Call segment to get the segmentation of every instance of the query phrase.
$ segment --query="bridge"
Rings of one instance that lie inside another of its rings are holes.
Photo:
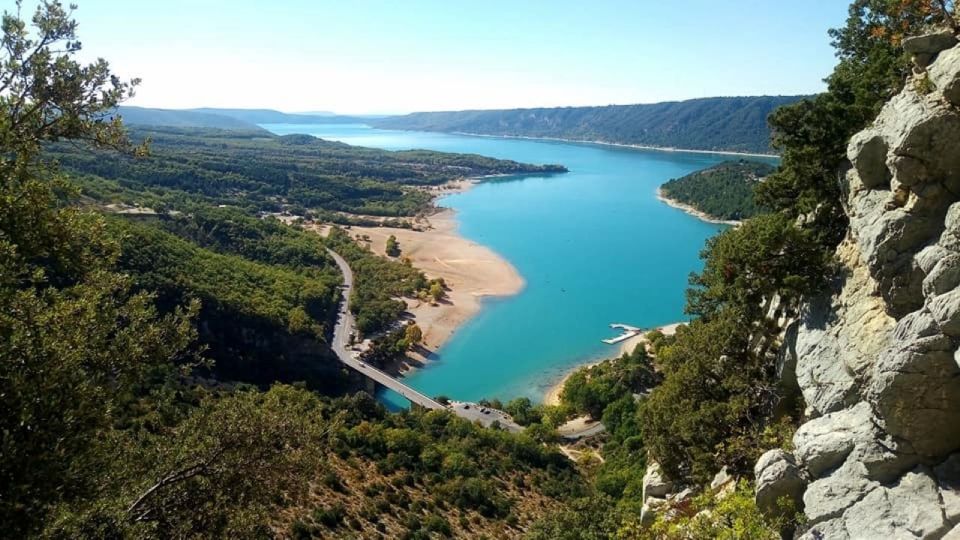
[[[379,384],[396,392],[414,404],[430,409],[445,409],[444,405],[405,384],[383,371],[360,360],[355,352],[350,349],[350,334],[356,332],[356,323],[353,315],[348,308],[348,300],[354,285],[354,276],[346,260],[332,250],[327,249],[342,273],[344,278],[343,297],[338,314],[338,318],[333,335],[332,348],[341,362]]]
[[[353,273],[346,260],[328,247],[327,251],[334,260],[343,275],[344,281],[342,289],[343,295],[333,336],[332,347],[340,362],[379,384],[396,392],[414,404],[429,409],[445,409],[472,422],[478,422],[487,427],[496,425],[510,432],[519,433],[525,429],[515,422],[505,412],[471,403],[454,402],[446,406],[412,388],[385,372],[360,360],[358,354],[350,348],[350,334],[356,332],[355,318],[348,308],[348,300],[355,284]],[[603,424],[598,422],[592,425],[583,427],[578,426],[567,430],[561,429],[561,436],[568,440],[573,440],[596,435],[604,430]]]

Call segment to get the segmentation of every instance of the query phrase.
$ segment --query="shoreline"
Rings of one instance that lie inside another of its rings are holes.
[[[717,155],[725,155],[766,158],[781,158],[776,154],[770,154],[715,150],[703,150],[633,144],[607,142],[598,140],[576,139],[571,139],[555,137],[543,137],[512,135],[498,135],[464,132],[443,132],[431,131],[435,133],[448,133],[456,135],[479,137],[533,140],[599,145],[619,147],[631,149],[684,153],[693,153]],[[402,131],[424,131],[422,130],[398,130]]]
[[[724,220],[710,215],[690,205],[672,199],[664,195],[660,186],[656,190],[656,198],[669,206],[683,211],[705,222],[716,224],[722,224],[737,227],[742,225],[742,221],[736,220]]]
[[[616,355],[600,360],[595,360],[582,364],[577,365],[568,370],[562,377],[552,384],[544,395],[542,403],[545,405],[555,406],[560,404],[560,396],[566,383],[573,374],[580,369],[592,367],[600,364],[605,361],[622,356],[633,352],[637,346],[647,343],[646,334],[650,331],[647,331],[630,338],[620,343]],[[687,324],[686,322],[678,322],[660,326],[650,330],[658,330],[665,335],[671,335],[675,334],[679,326]]]
[[[378,255],[385,256],[386,238],[395,235],[401,251],[400,258],[408,257],[412,265],[424,273],[429,279],[442,278],[448,287],[447,297],[437,304],[406,298],[407,311],[423,332],[423,343],[419,350],[407,354],[415,363],[425,364],[447,342],[460,327],[481,311],[483,298],[512,296],[522,291],[526,284],[519,272],[508,260],[490,248],[461,236],[455,210],[435,206],[431,214],[417,218],[415,222],[421,230],[380,227],[352,226],[350,232],[354,236],[369,236],[370,242],[359,241],[369,247]],[[463,192],[473,187],[480,178],[470,178],[451,182],[430,191],[436,196]]]

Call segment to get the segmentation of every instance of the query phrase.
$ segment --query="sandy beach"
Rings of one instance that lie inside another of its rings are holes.
[[[599,364],[606,360],[600,360],[590,363],[579,365],[570,370],[545,393],[543,403],[546,405],[559,405],[560,401],[560,395],[566,382],[574,372],[585,367],[591,367]],[[615,355],[611,355],[611,358],[618,357],[631,352],[638,346],[647,343],[646,331],[622,342]],[[656,329],[660,331],[665,335],[672,335],[676,333],[678,327],[686,323],[681,322],[662,326]]]
[[[411,355],[421,361],[440,348],[459,326],[478,313],[481,307],[480,299],[485,296],[508,296],[520,292],[525,284],[522,277],[510,263],[489,248],[463,238],[457,232],[457,223],[453,210],[444,209],[416,223],[423,231],[378,227],[352,227],[350,232],[353,236],[368,235],[371,241],[369,245],[376,253],[384,255],[386,240],[391,234],[396,237],[401,250],[401,257],[409,257],[413,265],[430,278],[443,278],[449,288],[447,300],[437,305],[407,298],[408,309],[424,333],[424,346],[429,353],[425,355]],[[467,189],[470,183],[461,183],[454,189]]]
[[[672,207],[679,209],[699,219],[710,223],[723,224],[734,226],[740,226],[743,222],[735,220],[724,220],[713,217],[691,206],[669,198],[663,195],[661,188],[657,187],[656,194],[657,199]]]

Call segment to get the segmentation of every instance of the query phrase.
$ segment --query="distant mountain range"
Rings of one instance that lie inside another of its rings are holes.
[[[380,128],[558,139],[686,149],[759,153],[772,153],[767,116],[778,107],[798,101],[807,96],[754,96],[709,98],[651,104],[497,110],[476,110],[441,112],[420,112],[400,116],[342,115],[319,113],[286,113],[270,109],[203,108],[179,110],[123,106],[118,109],[125,122],[132,125],[215,128],[236,130],[263,131],[259,124],[330,124],[361,123]]]
[[[129,106],[122,106],[117,109],[125,123],[132,125],[181,127],[195,127],[263,131],[258,124],[276,123],[281,124],[325,124],[366,123],[377,117],[361,116],[330,115],[314,113],[291,114],[269,109],[234,109],[218,108],[172,109],[148,108]]]
[[[707,98],[651,104],[497,110],[474,110],[447,112],[422,112],[367,121],[378,128],[543,138],[554,138],[622,144],[703,150],[771,153],[769,127],[766,119],[775,108],[802,100],[805,96],[752,96]]]

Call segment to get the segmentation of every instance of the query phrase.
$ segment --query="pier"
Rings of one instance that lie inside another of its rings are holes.
[[[606,344],[613,345],[627,340],[643,333],[643,330],[640,328],[621,323],[613,323],[609,325],[611,329],[617,329],[622,330],[622,334],[614,338],[602,339],[601,341]]]

